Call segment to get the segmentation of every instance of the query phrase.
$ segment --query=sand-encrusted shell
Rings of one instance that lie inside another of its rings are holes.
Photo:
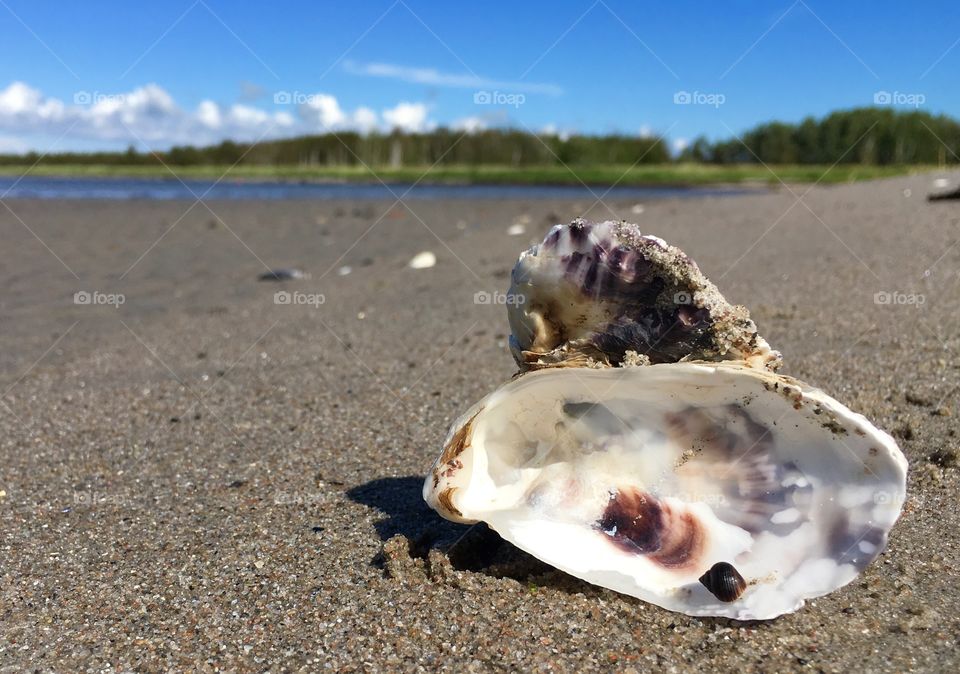
[[[522,370],[559,364],[564,366],[619,365],[639,356],[641,362],[659,363],[686,360],[740,360],[771,369],[779,367],[781,357],[761,338],[745,307],[729,304],[686,254],[656,237],[642,235],[636,225],[620,222],[595,223],[577,219],[568,226],[555,225],[542,242],[522,254],[513,271],[510,294],[525,300],[508,306],[512,351]]]

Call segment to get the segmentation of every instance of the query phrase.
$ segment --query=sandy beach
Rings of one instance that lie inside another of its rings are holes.
[[[924,175],[848,185],[781,188],[757,195],[650,201],[642,210],[625,201],[303,201],[9,201],[1,209],[0,394],[0,671],[302,671],[954,671],[960,667],[960,511],[957,507],[960,396],[960,204],[926,202],[934,175]],[[885,553],[852,584],[773,622],[751,623],[686,617],[579,581],[531,559],[478,528],[452,557],[445,552],[467,529],[444,521],[421,501],[421,484],[452,419],[514,373],[504,306],[474,301],[477,293],[504,292],[516,256],[553,224],[579,217],[627,219],[687,251],[730,300],[747,305],[765,338],[786,357],[783,371],[820,387],[896,436],[911,464],[908,502]],[[300,267],[311,277],[279,284],[256,279],[274,267]],[[409,269],[407,261],[423,250],[437,255],[432,269]]]

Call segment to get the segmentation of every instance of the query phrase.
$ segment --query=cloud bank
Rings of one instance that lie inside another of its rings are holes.
[[[77,91],[69,103],[47,95],[23,82],[15,81],[0,91],[0,151],[23,151],[27,145],[16,137],[38,135],[116,143],[131,143],[159,149],[178,144],[205,145],[227,140],[248,141],[305,134],[352,130],[361,132],[401,130],[411,132],[431,130],[437,124],[429,118],[430,109],[425,103],[404,101],[378,112],[368,107],[344,110],[335,96],[324,93],[277,92],[273,99],[283,109],[270,111],[242,103],[227,106],[205,99],[192,111],[181,107],[165,89],[155,84],[148,84],[123,93],[105,94],[99,92]]]

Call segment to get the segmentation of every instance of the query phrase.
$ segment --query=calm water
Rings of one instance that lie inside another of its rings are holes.
[[[468,185],[418,185],[411,190],[409,184],[318,184],[242,181],[187,180],[183,183],[172,180],[114,178],[77,178],[27,177],[19,180],[13,176],[0,176],[0,198],[69,199],[152,199],[161,200],[202,198],[207,199],[342,199],[347,200],[404,198],[417,199],[585,199],[603,196],[607,188],[575,186]],[[763,189],[697,187],[693,188],[663,187],[615,187],[604,197],[641,200],[674,197],[682,198],[752,193]]]

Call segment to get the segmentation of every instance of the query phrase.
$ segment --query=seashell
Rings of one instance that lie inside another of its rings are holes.
[[[460,522],[482,521],[519,548],[583,580],[689,615],[765,620],[800,608],[806,599],[826,594],[850,582],[881,552],[905,498],[906,460],[891,437],[820,390],[772,370],[781,360],[759,335],[744,308],[730,306],[682,252],[625,224],[577,222],[551,230],[543,244],[522,255],[514,271],[512,292],[528,293],[524,307],[510,307],[513,351],[523,372],[476,404],[452,425],[441,454],[424,483],[424,497],[443,517]],[[697,318],[678,333],[661,327],[670,317],[683,322],[683,307],[693,307]],[[669,301],[673,292],[692,292],[690,305]],[[608,340],[610,330],[619,331],[621,343]]]
[[[746,308],[729,304],[686,254],[656,237],[641,235],[635,225],[611,222],[597,223],[575,220],[570,226],[553,226],[543,242],[522,254],[513,271],[510,293],[526,298],[523,303],[509,308],[508,317],[512,333],[511,351],[523,371],[570,360],[579,365],[622,365],[631,351],[654,363],[688,360],[743,360],[776,370],[782,359],[757,332]]]
[[[699,578],[700,583],[704,585],[718,600],[725,602],[732,602],[739,598],[747,588],[746,580],[733,565],[727,562],[717,562]]]

